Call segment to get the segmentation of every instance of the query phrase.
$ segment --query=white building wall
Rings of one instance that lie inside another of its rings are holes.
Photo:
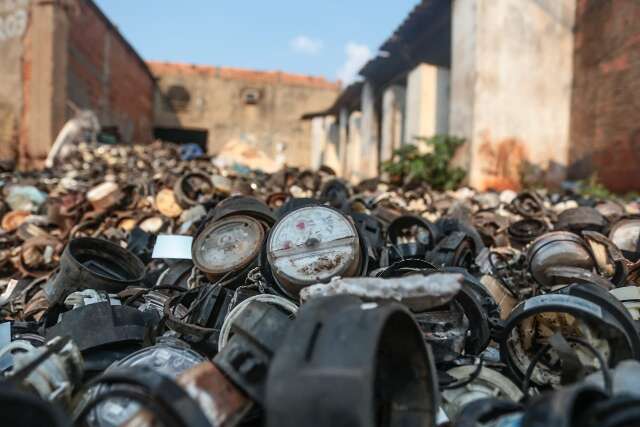
[[[542,172],[548,185],[563,179],[568,158],[569,138],[569,120],[573,59],[573,26],[576,0],[454,0],[452,15],[452,58],[450,128],[452,134],[468,139],[464,164],[468,165],[469,183],[476,188],[517,188],[520,184],[521,171],[526,163],[535,164]]]

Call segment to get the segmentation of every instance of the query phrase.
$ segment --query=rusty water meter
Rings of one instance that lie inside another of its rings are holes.
[[[622,252],[625,257],[632,262],[636,262],[640,258],[639,254],[640,230],[640,219],[636,218],[631,218],[629,219],[623,219],[615,223],[612,227],[609,233],[609,238]]]
[[[219,276],[227,273],[239,271],[248,266],[258,255],[264,241],[266,233],[265,228],[261,222],[251,217],[243,215],[236,215],[213,222],[202,230],[194,241],[192,248],[192,255],[194,263],[201,271],[213,276]]]
[[[282,291],[290,297],[297,298],[299,291],[306,286],[325,281],[337,276],[350,277],[359,273],[362,261],[362,256],[359,234],[353,222],[337,210],[323,206],[308,206],[296,210],[283,217],[273,228],[267,242],[267,257],[275,282]]]

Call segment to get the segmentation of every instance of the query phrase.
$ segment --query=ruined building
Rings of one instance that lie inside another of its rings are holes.
[[[40,167],[61,127],[79,110],[90,109],[96,113],[104,130],[123,142],[149,143],[155,136],[178,142],[196,142],[214,154],[229,141],[244,141],[272,156],[277,152],[287,157],[288,162],[297,166],[308,166],[310,161],[309,141],[310,123],[298,120],[305,111],[321,109],[331,105],[340,90],[339,84],[321,78],[287,74],[280,72],[262,72],[221,67],[202,67],[179,64],[146,63],[92,0],[1,0],[0,5],[0,140],[0,160],[16,161],[24,168]]]
[[[637,189],[640,175],[637,165],[640,160],[640,105],[636,98],[640,82],[640,2],[631,0],[422,0],[380,48],[378,54],[360,70],[363,81],[347,87],[329,109],[309,112],[303,116],[313,122],[312,153],[338,153],[328,159],[348,177],[355,180],[377,175],[380,161],[390,158],[393,149],[418,137],[427,137],[437,133],[447,133],[465,138],[467,142],[459,151],[456,161],[467,169],[469,183],[479,189],[520,187],[523,171],[530,170],[542,183],[553,184],[563,180],[585,178],[594,173],[611,189],[621,191]]]
[[[196,66],[183,64],[151,62],[149,67],[157,78],[158,88],[156,93],[154,123],[156,137],[175,142],[196,142],[207,148],[209,153],[215,154],[227,143],[241,142],[253,145],[271,156],[286,155],[288,164],[298,166],[309,166],[311,158],[309,147],[310,123],[300,120],[301,114],[314,108],[329,106],[335,99],[340,89],[339,85],[321,78],[290,74],[281,72],[267,72],[221,67]]]

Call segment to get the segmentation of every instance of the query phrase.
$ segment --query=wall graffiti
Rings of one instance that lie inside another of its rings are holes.
[[[18,8],[20,9],[9,11],[3,10],[0,14],[0,42],[15,38],[21,37],[24,33],[27,27],[28,13],[25,8]],[[29,2],[19,1],[9,2],[16,6],[24,6]]]

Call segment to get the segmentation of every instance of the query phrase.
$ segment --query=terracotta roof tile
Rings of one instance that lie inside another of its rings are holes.
[[[327,89],[341,90],[341,82],[330,81],[322,77],[311,76],[287,73],[279,71],[262,71],[238,68],[211,66],[206,66],[183,63],[171,62],[146,61],[153,74],[157,76],[174,74],[191,75],[195,74],[213,76],[225,79],[246,80],[246,81],[272,83],[281,83],[286,85],[312,87]]]

